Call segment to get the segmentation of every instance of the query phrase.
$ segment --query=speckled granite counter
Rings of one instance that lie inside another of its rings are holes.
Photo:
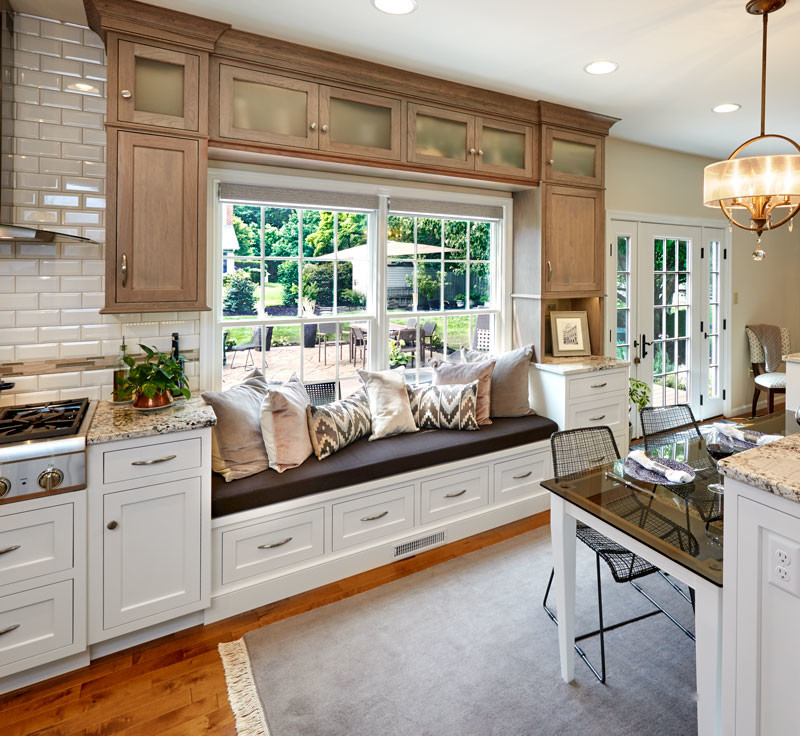
[[[772,494],[800,503],[800,434],[793,434],[771,443],[724,459],[719,462],[718,467],[721,474]]]
[[[199,429],[216,424],[216,417],[211,406],[207,405],[199,396],[188,400],[176,402],[169,408],[154,412],[140,412],[133,409],[129,404],[118,406],[106,401],[99,401],[95,413],[87,434],[87,444],[95,444]]]
[[[629,362],[619,360],[613,357],[599,356],[559,357],[546,356],[543,361],[534,365],[538,369],[562,375],[569,375],[621,368],[630,366]]]
[[[793,353],[795,354],[790,354],[782,356],[784,361],[794,363],[800,363],[800,353]]]

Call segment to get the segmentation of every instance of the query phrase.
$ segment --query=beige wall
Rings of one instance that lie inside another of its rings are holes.
[[[755,245],[755,235],[735,229],[731,256],[732,290],[738,297],[738,303],[733,305],[729,326],[731,337],[731,385],[732,405],[735,409],[748,404],[752,398],[752,381],[749,375],[749,361],[744,330],[746,324],[764,322],[790,327],[794,349],[800,350],[800,221],[792,234],[784,227],[763,237],[762,244],[768,255],[764,262],[755,263],[750,256]],[[610,138],[606,150],[606,206],[607,210],[691,218],[714,218],[726,223],[720,214],[702,204],[702,169],[712,160],[696,156]]]

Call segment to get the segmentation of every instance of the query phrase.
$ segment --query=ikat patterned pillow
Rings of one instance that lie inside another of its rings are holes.
[[[314,454],[321,460],[361,438],[370,434],[372,427],[369,402],[365,391],[361,391],[342,400],[319,406],[308,405],[306,410],[309,433]]]
[[[466,384],[407,386],[412,413],[416,425],[421,429],[479,430],[477,415],[478,389],[479,380]]]

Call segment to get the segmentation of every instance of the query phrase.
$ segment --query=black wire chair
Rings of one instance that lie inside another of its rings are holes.
[[[337,399],[337,381],[320,382],[306,383],[304,385],[312,405],[318,406],[330,403]]]
[[[595,553],[599,628],[576,637],[575,650],[600,682],[606,682],[605,635],[608,631],[663,613],[693,640],[695,636],[664,609],[634,581],[649,575],[662,572],[658,568],[587,525],[578,522],[575,536]],[[575,429],[557,432],[551,436],[551,447],[555,478],[574,477],[593,472],[598,466],[621,459],[611,428],[604,426]],[[604,623],[600,559],[607,564],[614,580],[619,583],[629,583],[655,606],[654,610],[609,626]],[[665,517],[639,502],[635,494],[621,496],[609,506],[611,510],[665,540],[696,552],[699,547],[696,539]],[[577,642],[598,635],[600,639],[601,668],[599,673]],[[543,608],[554,623],[558,624],[557,615],[546,605],[554,578],[552,569],[543,600]],[[667,579],[671,586],[686,597],[675,584]]]

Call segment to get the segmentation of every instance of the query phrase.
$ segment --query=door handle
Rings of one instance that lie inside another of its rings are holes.
[[[646,339],[646,334],[643,333],[641,337],[641,358],[644,359],[647,355],[647,346],[651,346],[654,342],[648,342]]]
[[[550,281],[552,280],[552,265],[550,260],[548,260],[547,263],[547,280]]]
[[[0,550],[0,555],[6,554],[17,550],[20,549],[20,545],[13,545]]]

